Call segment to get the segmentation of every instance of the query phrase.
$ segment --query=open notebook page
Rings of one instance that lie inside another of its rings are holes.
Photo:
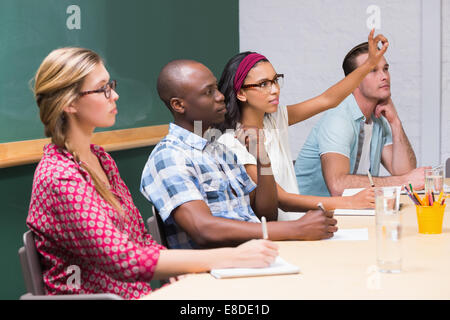
[[[210,271],[211,275],[218,279],[225,278],[247,277],[260,276],[274,275],[287,274],[291,274],[300,273],[300,268],[287,262],[279,256],[275,260],[269,267],[263,268],[236,268],[218,269],[214,269]]]

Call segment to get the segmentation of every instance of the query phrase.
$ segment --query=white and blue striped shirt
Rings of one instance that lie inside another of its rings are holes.
[[[156,207],[164,223],[169,248],[199,248],[192,240],[176,223],[171,214],[177,207],[189,201],[198,200],[204,200],[214,216],[242,221],[259,222],[250,205],[249,193],[257,187],[247,174],[243,165],[239,163],[235,154],[224,145],[216,141],[211,142],[189,131],[171,123],[169,127],[169,134],[156,145],[149,158],[143,170],[140,189],[143,195]]]

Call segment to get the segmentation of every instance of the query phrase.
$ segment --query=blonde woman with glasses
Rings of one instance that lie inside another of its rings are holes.
[[[117,82],[112,80],[101,58],[93,51],[81,48],[63,48],[52,51],[41,64],[34,79],[34,92],[46,136],[51,137],[51,143],[44,147],[44,154],[35,171],[27,224],[35,235],[37,249],[41,256],[44,283],[47,294],[114,293],[126,299],[136,299],[151,292],[149,281],[153,279],[163,279],[187,273],[204,272],[214,268],[243,267],[264,267],[273,262],[277,254],[277,245],[265,240],[252,240],[237,247],[206,250],[168,250],[154,241],[146,231],[143,220],[133,201],[129,191],[120,176],[115,162],[102,147],[90,143],[95,127],[109,127],[114,125],[118,111],[116,103],[119,97],[116,91]],[[76,286],[69,284],[70,266],[78,266],[81,272],[80,284]]]

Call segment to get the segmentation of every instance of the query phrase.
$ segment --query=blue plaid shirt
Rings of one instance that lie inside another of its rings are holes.
[[[214,216],[243,221],[259,222],[250,205],[249,193],[257,187],[248,176],[243,166],[239,163],[235,154],[224,145],[216,141],[211,142],[189,131],[171,123],[169,127],[169,134],[158,143],[150,155],[142,173],[140,191],[155,207],[164,221],[167,240],[169,248],[199,248],[192,240],[175,222],[171,214],[174,209],[186,202],[196,200],[202,200],[206,202]]]

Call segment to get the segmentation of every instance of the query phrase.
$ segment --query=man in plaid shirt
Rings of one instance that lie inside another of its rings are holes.
[[[303,221],[277,222],[278,207],[276,185],[273,177],[270,173],[270,162],[264,149],[261,136],[255,131],[241,132],[239,138],[246,137],[260,147],[257,153],[258,186],[251,180],[233,152],[224,145],[217,142],[213,139],[205,139],[205,132],[214,124],[223,122],[226,111],[224,97],[217,87],[217,80],[208,68],[197,62],[189,60],[177,60],[169,63],[162,70],[158,78],[158,93],[174,116],[174,122],[169,125],[169,134],[159,142],[152,152],[144,168],[141,180],[141,192],[157,209],[164,223],[169,248],[188,248],[211,247],[236,245],[251,239],[263,237],[259,218],[265,216],[268,221],[269,238],[275,240],[300,239],[311,232]],[[324,213],[323,218],[333,220]],[[322,221],[311,225],[324,225]]]

